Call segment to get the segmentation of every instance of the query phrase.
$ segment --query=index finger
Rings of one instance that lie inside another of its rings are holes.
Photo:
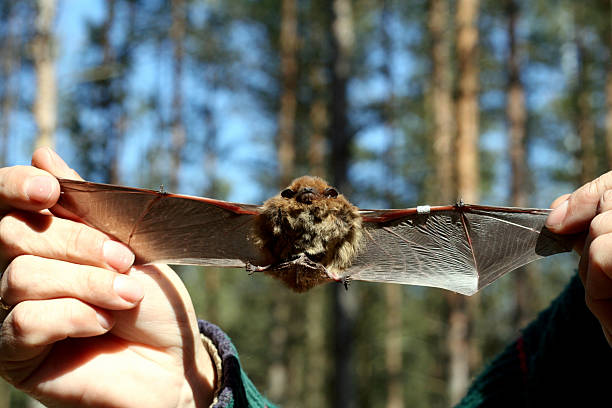
[[[0,168],[0,212],[6,212],[12,209],[19,209],[31,211],[38,211],[52,207],[57,202],[60,192],[59,184],[55,177],[43,170],[29,166],[14,166],[10,167]]]
[[[552,211],[547,220],[546,224],[547,228],[554,232],[558,233],[567,234],[579,232],[587,229],[590,222],[596,214],[600,198],[605,191],[612,189],[612,170],[590,182],[585,184],[573,193],[565,200],[559,204],[557,199],[558,206]]]

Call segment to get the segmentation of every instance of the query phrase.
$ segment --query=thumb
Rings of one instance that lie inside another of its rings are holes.
[[[34,152],[32,158],[32,165],[46,171],[59,178],[63,178],[77,180],[83,180],[75,170],[71,169],[59,155],[55,151],[48,147],[41,147]]]
[[[556,200],[553,205],[554,209],[549,216],[546,223],[547,228],[554,232],[563,234],[580,232],[586,230],[592,219],[595,217],[600,199],[604,192],[612,189],[612,171],[604,174],[592,181],[584,185],[568,196],[563,196]]]

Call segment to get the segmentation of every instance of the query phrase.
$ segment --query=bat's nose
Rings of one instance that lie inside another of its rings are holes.
[[[305,187],[300,190],[297,199],[300,202],[308,204],[312,203],[312,201],[315,195],[315,192],[313,188],[307,187]]]

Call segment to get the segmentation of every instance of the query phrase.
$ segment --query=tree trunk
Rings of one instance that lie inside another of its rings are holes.
[[[173,44],[173,80],[172,89],[173,95],[172,99],[171,140],[171,170],[170,184],[169,188],[174,191],[177,191],[179,187],[179,178],[182,154],[186,136],[183,118],[183,88],[184,44],[187,20],[187,7],[184,0],[171,0],[171,6],[172,24],[170,30],[170,34]]]
[[[432,133],[435,174],[435,191],[431,192],[429,199],[439,203],[448,203],[456,199],[456,189],[454,183],[454,163],[452,149],[454,139],[455,125],[453,115],[453,109],[451,77],[449,21],[449,7],[448,0],[430,0],[428,20],[428,26],[431,39],[431,51],[432,73],[430,87],[431,107],[433,119],[433,129]]]
[[[506,113],[508,126],[509,148],[511,172],[511,182],[510,199],[512,206],[523,207],[527,206],[528,165],[525,148],[527,114],[525,104],[525,93],[523,84],[521,80],[521,67],[516,28],[520,13],[520,6],[516,0],[507,0],[506,8],[508,21],[508,29],[509,49],[507,65],[508,69],[508,82],[506,108]],[[530,318],[530,300],[534,294],[530,289],[529,276],[526,267],[521,267],[513,273],[515,286],[515,300],[514,325],[517,330],[527,324]]]
[[[13,85],[14,81],[12,79],[14,72],[19,71],[21,63],[20,62],[21,57],[17,47],[17,39],[14,30],[16,23],[20,23],[15,17],[14,8],[14,4],[10,4],[10,10],[7,14],[6,20],[1,23],[5,25],[5,34],[0,47],[0,58],[1,74],[0,81],[3,81],[2,94],[0,104],[0,167],[5,167],[7,164],[7,158],[9,138],[11,130],[11,112],[15,105],[17,93]]]
[[[348,118],[347,86],[351,71],[351,57],[354,46],[354,34],[352,10],[352,4],[350,0],[334,0],[329,2],[331,19],[331,98],[331,117],[329,133],[331,148],[331,183],[342,192],[349,195],[349,187],[348,174],[350,151],[354,135],[349,127]],[[334,364],[334,399],[333,406],[351,408],[356,407],[356,386],[354,364],[354,347],[353,334],[357,312],[356,288],[347,291],[340,285],[334,285],[332,289],[333,297],[333,312]]]
[[[296,0],[282,0],[280,36],[279,40],[281,57],[281,78],[282,84],[280,106],[278,121],[278,150],[280,181],[283,187],[289,184],[294,174],[295,151],[294,149],[295,143],[294,139],[297,102],[296,96],[297,88],[297,4]]]
[[[402,319],[402,288],[398,285],[386,285],[384,294],[385,300],[385,364],[387,393],[386,408],[401,408],[405,405],[403,393],[404,387],[402,375],[403,368]],[[390,20],[391,15],[389,0],[384,0],[382,6],[380,27],[381,33],[381,44],[385,57],[385,61],[382,65],[382,73],[385,78],[389,95],[384,110],[385,124],[391,135],[390,142],[383,160],[388,172],[387,180],[392,181],[397,173],[397,161],[395,160],[397,148],[396,139],[397,135],[396,122],[396,99],[394,81],[392,69],[393,52],[391,38],[389,31],[392,22]],[[391,209],[398,206],[391,191],[387,191],[388,199],[386,203]]]
[[[477,52],[478,34],[477,21],[479,0],[458,0],[456,13],[458,77],[457,124],[456,162],[457,188],[460,198],[469,203],[478,202],[479,180],[478,145],[479,126],[478,105],[478,59]],[[470,312],[473,308],[466,297],[454,294],[449,294],[449,332],[448,337],[449,359],[449,398],[452,405],[456,404],[464,395],[469,384],[470,372],[470,355],[472,351],[470,347]]]
[[[595,178],[597,171],[597,158],[595,150],[595,125],[593,120],[593,116],[591,100],[591,86],[589,72],[590,59],[585,45],[581,37],[581,33],[578,33],[576,40],[578,63],[578,80],[576,84],[577,95],[576,96],[577,109],[576,114],[576,120],[577,132],[580,143],[579,159],[581,164],[580,179],[580,184],[584,184]]]
[[[296,97],[297,77],[297,4],[296,0],[283,0],[281,7],[281,24],[279,38],[281,61],[280,69],[281,75],[281,89],[278,119],[277,151],[279,167],[279,187],[283,188],[288,185],[294,176],[295,148],[295,126],[297,103]],[[295,365],[290,363],[298,356],[289,356],[289,338],[295,329],[291,321],[291,317],[295,312],[294,303],[288,294],[284,291],[273,300],[272,330],[270,331],[271,361],[268,373],[268,386],[270,398],[282,405],[287,403],[295,397],[295,390],[290,390],[288,384],[289,377],[293,381],[299,381],[294,376],[290,376],[290,370],[295,369]]]
[[[328,126],[328,113],[324,95],[325,89],[324,72],[320,66],[315,66],[310,74],[310,80],[311,86],[315,95],[310,107],[309,116],[311,127],[310,139],[308,156],[309,158],[309,167],[312,175],[325,178],[326,173],[325,166],[325,136]]]
[[[325,397],[327,393],[326,378],[329,374],[329,357],[326,346],[324,324],[328,307],[325,296],[327,292],[323,290],[314,290],[309,292],[306,302],[306,351],[305,371],[304,398],[303,407],[322,407],[330,404]],[[309,116],[311,127],[308,155],[310,174],[326,179],[325,162],[325,137],[328,125],[327,108],[324,96],[325,92],[325,84],[323,68],[317,65],[312,70],[310,74],[310,85],[313,90],[314,98],[310,107]]]
[[[55,48],[53,28],[56,6],[55,0],[38,0],[38,14],[36,20],[36,33],[32,45],[32,51],[35,69],[37,90],[33,108],[33,113],[38,129],[38,134],[36,140],[36,147],[54,145],[54,136],[57,120],[57,94],[54,62],[55,58]]]

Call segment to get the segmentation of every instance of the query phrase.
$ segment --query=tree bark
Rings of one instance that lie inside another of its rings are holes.
[[[386,285],[384,294],[385,302],[385,364],[387,393],[386,398],[386,408],[403,408],[404,404],[403,390],[404,390],[402,374],[403,370],[402,317],[402,288],[398,285]],[[396,140],[397,134],[395,105],[396,101],[395,89],[392,68],[393,53],[391,36],[389,32],[391,14],[389,0],[384,0],[382,5],[380,26],[381,32],[381,44],[385,57],[385,61],[382,65],[382,73],[385,78],[389,95],[384,108],[385,124],[391,136],[387,151],[383,159],[388,172],[387,180],[391,181],[397,173],[397,161],[395,160],[397,148]],[[390,209],[397,207],[393,195],[389,191],[387,203]]]
[[[452,152],[455,128],[453,113],[450,53],[449,10],[448,0],[430,0],[428,19],[428,27],[431,39],[431,53],[432,73],[430,86],[433,127],[432,133],[435,174],[435,190],[430,198],[436,202],[444,203],[451,202],[456,199],[456,189],[454,183],[454,162]]]
[[[295,150],[294,149],[295,143],[294,139],[297,102],[296,94],[297,90],[297,4],[296,0],[283,0],[281,8],[280,46],[281,60],[281,92],[280,107],[278,119],[278,152],[280,180],[282,186],[288,185],[294,175]]]
[[[279,40],[281,60],[280,64],[281,82],[281,89],[278,119],[277,154],[279,165],[279,187],[283,188],[289,184],[294,176],[295,168],[295,126],[297,103],[297,31],[298,17],[296,0],[283,0],[281,7],[281,18]],[[289,372],[296,370],[295,359],[299,357],[289,355],[289,338],[296,329],[292,323],[291,318],[295,311],[295,302],[290,299],[287,293],[283,292],[273,300],[273,314],[272,329],[270,333],[271,359],[268,374],[269,397],[281,404],[291,402],[295,397],[297,389],[289,389],[288,380],[296,381],[296,388],[299,383],[296,377]]]
[[[172,99],[171,140],[171,166],[170,189],[175,191],[178,190],[182,153],[185,142],[186,136],[185,126],[183,118],[183,86],[184,44],[187,20],[187,7],[184,0],[171,0],[171,6],[172,24],[170,30],[170,35],[173,45],[173,82],[172,89],[173,95]]]
[[[303,406],[310,407],[322,407],[330,404],[326,398],[326,378],[329,374],[329,359],[325,339],[325,329],[323,323],[326,319],[326,312],[329,306],[326,302],[325,296],[327,292],[323,290],[313,290],[308,295],[306,302],[306,346],[305,377]],[[325,90],[324,69],[317,64],[312,70],[309,77],[310,85],[315,95],[310,107],[309,116],[311,127],[309,142],[308,158],[310,174],[327,179],[325,167],[325,135],[327,131],[328,123],[327,107],[324,96]]]
[[[525,148],[527,112],[525,105],[525,93],[523,84],[521,80],[521,66],[516,28],[520,13],[518,1],[514,0],[507,0],[506,8],[508,21],[508,31],[509,49],[507,65],[508,69],[508,82],[506,108],[506,114],[508,126],[509,148],[511,171],[511,183],[510,200],[513,206],[520,207],[527,206],[528,165]],[[514,271],[515,293],[515,300],[514,323],[516,330],[522,327],[528,322],[530,315],[530,300],[534,294],[530,291],[529,277],[526,266]]]
[[[330,63],[331,85],[331,117],[329,133],[331,149],[331,183],[344,193],[350,195],[348,176],[349,161],[354,134],[349,127],[348,116],[347,86],[351,71],[351,58],[354,46],[354,33],[352,4],[350,0],[334,0],[329,2],[331,21],[331,59]],[[335,365],[334,370],[334,399],[333,406],[351,408],[356,407],[356,386],[354,364],[354,347],[353,334],[357,312],[357,306],[356,289],[345,291],[341,285],[334,285],[332,289],[333,297],[333,328]]]
[[[57,120],[57,88],[55,74],[55,49],[53,29],[56,7],[55,0],[38,0],[38,14],[36,20],[36,33],[32,45],[32,51],[35,69],[37,89],[33,109],[34,116],[38,129],[38,134],[36,140],[36,147],[54,145],[54,136]]]
[[[578,33],[576,40],[578,63],[578,80],[576,84],[576,100],[577,104],[576,119],[577,132],[580,143],[579,159],[581,164],[580,179],[580,184],[584,184],[595,178],[597,171],[597,158],[595,150],[595,126],[593,118],[591,99],[591,86],[589,72],[590,59],[585,45],[581,37],[581,33]]]
[[[479,124],[478,107],[478,57],[477,53],[478,35],[477,21],[479,0],[458,0],[456,13],[458,76],[457,125],[456,161],[457,188],[460,198],[469,203],[478,202],[479,180],[478,147]],[[456,404],[465,393],[469,384],[470,372],[470,342],[470,312],[473,308],[466,297],[454,294],[448,294],[449,316],[448,348],[449,352],[449,398],[452,405]]]
[[[0,80],[3,81],[2,94],[0,104],[0,167],[7,166],[7,160],[8,146],[11,129],[11,111],[14,109],[17,98],[15,89],[12,85],[14,81],[12,79],[14,72],[19,71],[21,63],[21,57],[17,47],[17,39],[14,30],[16,23],[20,23],[15,17],[14,8],[14,4],[10,4],[10,10],[7,14],[6,20],[2,22],[5,26],[6,31],[0,47],[0,63],[2,71]]]

